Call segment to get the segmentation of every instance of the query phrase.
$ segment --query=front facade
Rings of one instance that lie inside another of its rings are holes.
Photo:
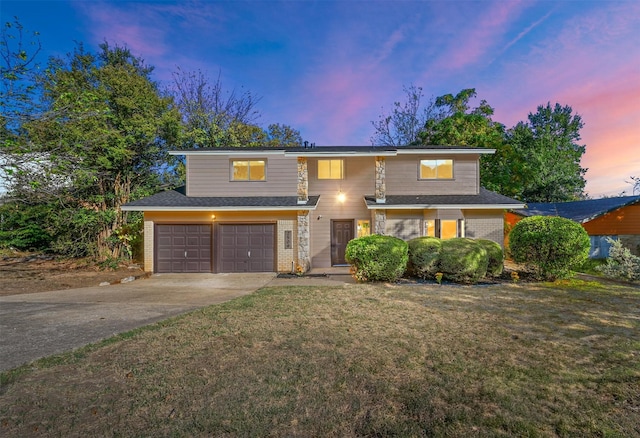
[[[167,191],[126,205],[123,210],[144,211],[145,270],[152,272],[303,272],[309,269],[345,265],[344,253],[348,240],[373,233],[391,235],[407,240],[420,236],[485,238],[503,243],[503,210],[525,207],[522,203],[480,188],[479,157],[493,150],[462,147],[314,147],[310,148],[260,148],[196,149],[171,153],[186,156],[186,185],[183,189]]]

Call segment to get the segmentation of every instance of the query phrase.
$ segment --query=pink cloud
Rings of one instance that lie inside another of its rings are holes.
[[[520,120],[526,120],[527,113],[536,111],[536,106],[548,102],[571,106],[575,113],[580,114],[585,125],[582,131],[582,143],[588,147],[582,161],[583,167],[588,167],[586,191],[593,196],[618,194],[625,189],[625,179],[640,172],[640,56],[634,40],[618,36],[637,34],[638,15],[599,12],[570,21],[556,39],[550,38],[537,46],[523,61],[510,63],[499,87],[488,89],[489,102],[496,102],[496,119],[511,125]],[[603,31],[595,39],[590,32],[596,24]]]
[[[493,2],[482,16],[476,18],[471,27],[459,22],[457,29],[461,29],[457,36],[453,38],[444,51],[442,56],[434,62],[428,70],[427,77],[438,71],[453,71],[467,68],[480,62],[486,57],[487,53],[494,49],[506,33],[512,23],[522,12],[526,6],[521,2],[515,1]]]

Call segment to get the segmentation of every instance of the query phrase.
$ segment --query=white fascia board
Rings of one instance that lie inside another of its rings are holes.
[[[168,152],[169,155],[179,156],[184,155],[184,156],[191,155],[210,155],[233,156],[245,156],[249,155],[252,156],[275,155],[284,155],[285,151],[283,150],[266,150],[262,149],[250,150],[243,149],[243,150],[234,151],[226,150],[196,150],[184,151],[176,150]]]
[[[501,209],[505,210],[523,208],[517,205],[510,204],[506,205],[498,204],[468,204],[458,205],[448,204],[444,205],[430,204],[418,204],[396,205],[391,205],[379,204],[371,205],[367,204],[367,208],[370,210],[380,209],[391,210],[427,209],[435,209],[446,210],[450,209],[455,210],[461,210]]]
[[[465,149],[458,149],[453,147],[450,149],[408,149],[400,148],[396,151],[398,155],[452,155],[475,154],[493,154],[497,151],[494,149],[481,148]]]
[[[307,210],[311,211],[316,209],[318,205],[309,206],[302,204],[301,205],[291,206],[263,207],[264,206],[246,207],[247,206],[239,207],[232,207],[228,206],[220,207],[211,206],[207,207],[164,207],[142,206],[138,207],[132,206],[125,206],[121,207],[121,211],[146,211],[169,212],[194,211],[275,211],[290,211]]]
[[[395,156],[397,155],[396,151],[363,152],[348,151],[344,152],[331,151],[321,152],[317,151],[309,152],[292,152],[284,151],[285,156],[296,157],[348,157],[381,156]]]

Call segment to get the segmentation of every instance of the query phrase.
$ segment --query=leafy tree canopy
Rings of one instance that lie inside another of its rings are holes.
[[[557,103],[553,106],[549,103],[539,106],[536,113],[530,113],[527,122],[520,122],[510,129],[492,119],[495,110],[483,99],[476,108],[471,108],[470,101],[477,96],[474,88],[462,89],[457,95],[449,94],[438,96],[425,114],[425,121],[417,131],[413,144],[484,147],[494,149],[496,154],[481,156],[481,184],[488,189],[529,202],[558,202],[578,199],[583,196],[585,169],[580,166],[580,161],[586,147],[578,143],[583,122],[580,116],[572,113],[572,108]],[[396,138],[408,138],[394,135],[404,126],[416,126],[420,121],[417,110],[421,89],[409,88],[406,104],[395,102],[394,114],[373,123],[377,131],[372,138],[383,144],[397,144]]]

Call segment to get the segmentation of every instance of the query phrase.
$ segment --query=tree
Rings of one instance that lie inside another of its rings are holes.
[[[178,145],[182,148],[256,146],[300,146],[301,140],[300,133],[287,125],[271,124],[266,131],[256,124],[261,115],[256,107],[261,98],[248,91],[239,93],[234,89],[230,91],[224,90],[219,74],[214,83],[202,71],[186,72],[178,68],[173,74],[173,82],[170,91],[181,114],[184,128],[183,136]]]
[[[146,65],[143,60],[132,55],[128,49],[103,43],[97,55],[86,52],[81,44],[67,59],[52,59],[40,79],[42,95],[46,110],[41,116],[22,125],[26,142],[19,154],[23,159],[12,159],[10,165],[14,172],[10,187],[11,194],[22,203],[56,203],[58,207],[57,217],[64,221],[58,224],[56,250],[76,256],[89,255],[102,260],[116,259],[126,254],[129,238],[127,213],[120,210],[120,206],[132,200],[154,193],[162,182],[162,165],[165,161],[167,148],[178,139],[180,125],[179,114],[170,97],[162,96],[157,85],[149,78],[153,68]],[[37,163],[25,166],[25,156]]]
[[[522,186],[517,196],[525,202],[560,202],[576,200],[582,198],[585,185],[584,175],[587,169],[581,167],[580,161],[586,147],[577,143],[580,139],[580,130],[583,126],[581,116],[572,114],[571,106],[562,106],[557,102],[553,107],[548,102],[546,106],[539,105],[536,113],[529,114],[527,123],[520,122],[507,132],[507,142],[510,146],[509,157],[518,164],[519,184]]]
[[[265,142],[267,146],[278,147],[301,147],[303,141],[299,131],[296,130],[287,125],[275,123],[276,124],[270,124],[267,129]]]
[[[632,185],[632,196],[635,196],[636,194],[640,194],[640,177],[632,176],[630,176],[630,181],[624,181],[627,183]],[[622,194],[626,193],[623,190]]]
[[[419,135],[421,144],[432,145],[465,146],[497,148],[503,143],[504,135],[504,125],[493,121],[491,117],[495,110],[483,99],[478,107],[471,109],[469,101],[476,96],[475,88],[461,90],[457,95],[447,94],[436,98],[434,116],[426,121],[424,129]]]
[[[433,117],[432,112],[434,108],[432,102],[425,108],[421,108],[421,102],[423,97],[422,88],[414,85],[402,87],[406,95],[406,101],[403,103],[394,101],[392,113],[380,115],[378,121],[372,121],[375,131],[371,139],[372,145],[391,146],[404,146],[412,144],[416,142],[428,119]]]

